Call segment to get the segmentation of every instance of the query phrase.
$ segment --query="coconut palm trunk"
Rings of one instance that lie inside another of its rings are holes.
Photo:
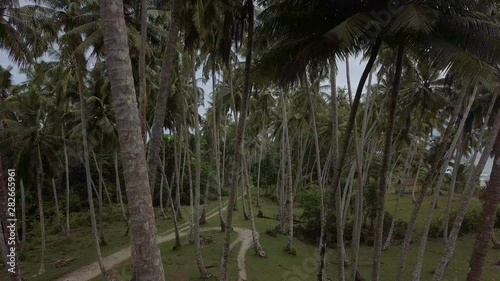
[[[66,142],[65,134],[64,130],[64,126],[62,124],[61,129],[61,135],[63,142],[64,159],[65,167],[65,173],[66,195],[66,216],[65,220],[66,224],[65,230],[67,238],[68,237],[70,237],[70,205],[70,184],[69,169],[68,152]]]
[[[426,223],[422,234],[417,256],[417,260],[413,274],[412,280],[416,281],[420,280],[421,273],[424,255],[427,242],[428,234],[432,221],[433,214],[438,202],[440,192],[444,178],[445,172],[454,150],[459,140],[462,136],[466,120],[476,96],[478,88],[476,86],[473,91],[473,94],[469,97],[467,105],[463,112],[462,116],[464,116],[461,121],[458,128],[454,138],[448,150],[444,156],[444,160],[439,173],[438,178],[434,185],[435,188],[429,212],[426,219]]]
[[[370,51],[370,57],[360,78],[354,99],[352,104],[348,121],[341,147],[339,147],[339,160],[335,167],[332,182],[332,191],[329,197],[329,202],[334,202],[334,195],[339,187],[340,177],[344,163],[346,159],[347,151],[351,137],[356,115],[358,110],[361,96],[366,81],[372,69],[379,52],[382,42],[382,38],[377,38]],[[324,272],[325,266],[326,244],[322,243],[320,250],[320,254],[318,270],[318,281],[324,281],[326,277]],[[326,233],[324,230],[319,241],[327,241]]]
[[[464,186],[464,191],[461,198],[460,207],[454,221],[448,237],[448,241],[443,252],[440,263],[436,269],[432,281],[440,281],[444,276],[445,271],[451,260],[454,254],[456,244],[460,228],[466,213],[469,205],[478,186],[477,183],[486,163],[490,156],[490,153],[495,145],[500,127],[500,114],[497,112],[490,133],[485,141],[485,145],[478,163],[470,174]],[[485,127],[487,124],[483,124]]]
[[[86,179],[87,193],[88,194],[89,210],[91,221],[93,238],[96,249],[97,258],[99,267],[101,271],[102,276],[106,281],[110,280],[110,276],[106,270],[102,256],[100,245],[100,238],[97,226],[97,221],[95,211],[92,187],[92,181],[90,167],[90,158],[87,135],[86,103],[84,96],[85,86],[83,81],[83,77],[81,71],[77,69],[78,87],[79,96],[80,102],[80,118],[82,134],[82,139],[83,155]]]
[[[401,253],[397,274],[396,281],[403,281],[405,268],[411,240],[412,240],[413,231],[415,227],[418,215],[426,194],[427,190],[432,183],[432,179],[435,177],[436,171],[440,170],[443,160],[440,156],[439,159],[435,159],[431,164],[431,168],[427,174],[414,206],[411,217],[406,230]],[[455,124],[459,116],[467,91],[467,87],[464,87],[458,99],[458,103],[455,105],[453,114],[444,133],[440,143],[437,148],[436,155],[443,155],[449,147],[449,144]]]
[[[56,224],[60,231],[61,230],[62,232],[63,228],[61,224],[61,216],[59,206],[59,201],[58,199],[56,185],[55,180],[56,179],[52,178],[52,187],[53,191],[54,199],[56,214]]]
[[[191,74],[194,99],[194,116],[195,138],[195,158],[196,158],[194,190],[194,237],[196,261],[202,279],[207,279],[212,275],[207,270],[204,265],[201,252],[200,237],[200,223],[199,219],[200,215],[200,198],[201,164],[201,134],[200,130],[198,109],[199,105],[199,95],[196,80],[196,71],[194,50],[191,50]]]
[[[104,38],[104,44],[107,56],[108,68],[116,126],[118,134],[129,208],[130,220],[130,230],[132,238],[133,268],[137,280],[147,280],[164,281],[164,273],[159,246],[157,242],[157,233],[146,161],[144,144],[141,133],[141,126],[137,103],[134,91],[132,69],[128,44],[127,31],[123,12],[124,8],[122,0],[101,0],[100,5],[101,18]],[[173,35],[171,40],[177,40]]]
[[[492,237],[497,211],[500,201],[500,137],[497,136],[492,152],[495,156],[489,182],[484,192],[482,211],[472,254],[470,259],[469,270],[467,277],[467,281],[480,281],[487,254],[489,249],[489,244]]]
[[[212,71],[212,82],[213,104],[213,109],[212,111],[214,123],[212,127],[213,131],[212,131],[214,142],[213,140],[214,148],[213,146],[214,157],[216,172],[215,178],[217,191],[218,201],[218,212],[221,230],[223,233],[225,229],[225,224],[222,213],[222,192],[221,179],[220,156],[220,132],[219,128],[220,114],[217,113],[217,102],[214,95],[215,91],[215,65]]]
[[[385,133],[385,141],[383,161],[380,173],[381,175],[377,195],[377,207],[375,227],[374,248],[372,271],[372,281],[379,281],[380,270],[381,254],[383,244],[383,224],[385,212],[385,202],[387,187],[388,189],[387,183],[390,176],[389,173],[389,167],[393,150],[392,145],[393,133],[396,114],[396,109],[400,87],[403,67],[404,53],[404,47],[402,43],[398,47],[394,79],[387,109],[387,129]]]
[[[146,141],[147,129],[147,118],[146,114],[147,108],[147,103],[146,66],[146,58],[147,36],[148,23],[147,12],[147,0],[141,0],[140,15],[140,22],[141,20],[140,28],[141,42],[139,52],[138,65],[139,87],[138,98],[138,102],[141,125],[141,131],[143,138],[144,142]]]
[[[227,211],[226,225],[222,258],[220,269],[220,281],[228,281],[229,246],[231,242],[232,222],[232,218],[237,199],[238,176],[242,171],[242,167],[241,167],[244,150],[244,141],[248,102],[251,93],[250,76],[251,72],[253,48],[254,16],[254,9],[253,0],[247,2],[248,6],[248,22],[246,54],[245,63],[243,92],[240,101],[240,108],[242,109],[239,117],[237,126],[236,141],[236,146],[234,156],[234,163],[236,171],[233,175],[232,187],[231,187]],[[230,66],[229,68],[229,75],[231,73]],[[230,81],[232,81],[231,74],[230,76]]]
[[[40,252],[41,250],[40,261],[40,267],[38,273],[38,275],[45,273],[46,261],[46,238],[45,221],[43,205],[42,187],[43,183],[43,172],[41,154],[39,144],[37,147],[38,160],[37,175],[36,183],[37,185],[37,194],[39,211],[40,221],[41,241],[41,245]]]
[[[128,229],[129,226],[127,213],[123,202],[123,198],[121,188],[121,184],[119,171],[118,162],[118,153],[116,149],[114,151],[114,159],[115,179],[116,191],[119,203],[122,211],[122,215],[125,223]]]
[[[454,196],[456,184],[457,179],[461,161],[463,154],[460,142],[456,150],[453,172],[450,184],[449,191],[448,199],[446,207],[446,211],[442,226],[443,230],[443,242],[445,246],[447,242],[448,232],[449,221],[451,213],[452,204]]]
[[[156,182],[156,177],[160,154],[160,147],[163,134],[163,128],[167,107],[167,101],[170,91],[170,87],[173,81],[173,75],[177,50],[178,35],[180,27],[180,20],[182,11],[184,4],[184,0],[174,0],[173,3],[172,17],[168,34],[167,41],[165,45],[165,52],[163,57],[162,68],[160,79],[159,92],[156,101],[153,124],[151,130],[151,138],[147,157],[148,165],[149,185],[151,189],[151,194],[154,195],[154,186]]]
[[[103,204],[102,200],[103,186],[103,181],[102,176],[96,156],[94,151],[92,151],[94,162],[96,169],[98,172],[98,189],[96,193],[97,193],[98,203],[98,224],[99,242],[101,246],[102,246],[106,245],[105,238],[104,239],[103,218]]]

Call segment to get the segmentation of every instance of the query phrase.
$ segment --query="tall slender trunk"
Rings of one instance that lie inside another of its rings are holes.
[[[234,165],[238,168],[233,175],[233,180],[228,204],[225,234],[223,249],[222,260],[220,268],[220,281],[228,281],[228,276],[229,250],[229,246],[231,242],[232,222],[232,217],[235,204],[237,200],[236,193],[238,185],[238,175],[241,171],[242,158],[244,141],[247,111],[246,110],[251,91],[250,78],[252,62],[253,42],[253,36],[254,28],[253,24],[254,18],[254,11],[253,0],[247,2],[248,6],[248,25],[247,40],[244,77],[243,90],[242,97],[240,101],[240,107],[242,110],[239,119],[236,136],[236,147],[234,155]],[[229,73],[231,73],[230,66],[229,68]]]
[[[64,162],[65,160],[65,172],[66,194],[66,236],[70,238],[70,207],[69,209],[70,201],[70,186],[69,169],[68,152],[66,143],[66,139],[64,130],[64,126],[62,124],[61,129],[61,136],[63,140]]]
[[[449,188],[449,192],[445,215],[443,221],[442,228],[443,226],[443,242],[445,246],[447,242],[448,232],[448,228],[451,211],[454,195],[458,174],[460,167],[460,163],[463,155],[462,148],[461,149],[462,143],[458,143],[456,151],[453,172]],[[464,141],[466,140],[462,140],[462,142]]]
[[[37,192],[40,222],[41,238],[41,244],[40,267],[38,273],[38,275],[45,273],[46,255],[46,241],[45,220],[43,206],[42,188],[43,180],[43,172],[40,148],[38,144],[37,149],[38,159],[37,176],[36,180],[37,188]]]
[[[286,179],[284,179],[283,186],[288,187],[283,190],[288,193],[288,197],[285,204],[285,212],[287,212],[286,218],[288,218],[288,241],[285,250],[290,254],[295,254],[295,251],[293,247],[293,226],[294,228],[293,219],[293,202],[294,196],[293,192],[292,171],[292,161],[289,135],[287,109],[286,104],[285,93],[282,93],[282,104],[283,118],[284,144],[285,148],[283,152],[287,161],[283,161],[286,163]],[[285,194],[282,195],[285,197]]]
[[[257,200],[256,203],[257,208],[260,208],[260,190],[261,172],[261,168],[263,149],[263,143],[261,142],[259,146],[258,162],[257,175],[256,197]]]
[[[339,159],[335,167],[332,182],[332,191],[328,199],[329,202],[333,202],[336,189],[339,188],[340,177],[347,153],[347,148],[349,144],[357,113],[362,93],[367,79],[372,69],[379,52],[382,42],[381,38],[377,38],[371,49],[370,57],[360,79],[353,102],[341,147],[339,147]],[[324,270],[326,261],[325,259],[326,251],[326,244],[322,243],[320,250],[320,254],[318,272],[318,281],[324,281],[326,278]],[[326,232],[323,232],[320,241],[327,241]],[[327,204],[330,206],[333,204]]]
[[[199,221],[200,213],[200,194],[201,160],[201,136],[198,111],[199,103],[199,96],[196,79],[195,55],[194,50],[191,50],[191,74],[194,99],[194,112],[195,142],[195,154],[196,161],[194,191],[194,236],[196,261],[202,279],[208,279],[211,275],[206,269],[203,263],[202,255],[201,253]]]
[[[490,134],[485,141],[485,145],[478,163],[469,175],[464,187],[464,191],[461,198],[460,207],[453,223],[452,228],[448,237],[448,241],[443,252],[440,263],[436,269],[432,281],[440,281],[443,277],[447,267],[453,256],[460,228],[466,213],[469,205],[478,186],[477,183],[486,163],[489,158],[490,154],[497,139],[498,133],[500,129],[500,115],[498,112],[495,117],[493,126],[492,126]],[[483,123],[483,127],[487,125]]]
[[[167,186],[168,184],[168,180],[167,178],[162,176],[160,180],[160,206],[161,212],[164,218],[167,219],[167,214],[166,216],[164,208],[163,203],[163,189],[165,181],[167,182]],[[162,170],[162,175],[164,172],[164,168],[163,163],[165,163],[166,153],[166,147],[164,146],[162,150],[162,161],[161,159],[162,166],[160,167]]]
[[[101,246],[107,245],[104,237],[103,222],[103,204],[102,200],[103,186],[103,181],[102,176],[96,156],[94,151],[92,149],[93,160],[94,158],[94,163],[98,172],[98,190],[97,194],[98,202],[98,228],[99,242]]]
[[[97,258],[100,270],[102,275],[105,280],[110,280],[110,277],[107,271],[106,271],[100,247],[100,240],[99,233],[97,228],[97,224],[94,203],[93,199],[92,182],[90,167],[90,157],[88,144],[87,131],[86,111],[85,104],[84,92],[85,86],[83,81],[83,77],[81,71],[77,69],[78,81],[78,87],[80,102],[80,112],[82,136],[82,141],[84,164],[86,176],[86,181],[88,197],[90,217],[91,217],[92,231],[94,242],[96,249]]]
[[[141,14],[140,17],[141,23],[140,28],[141,42],[139,51],[138,66],[139,86],[138,101],[140,118],[141,126],[141,132],[143,137],[143,141],[146,142],[147,134],[147,97],[146,74],[146,59],[147,37],[148,20],[147,15],[147,6],[148,0],[140,0],[141,6],[140,10]]]
[[[123,201],[121,187],[120,177],[118,163],[118,153],[116,149],[114,151],[114,161],[115,175],[115,179],[116,191],[119,203],[122,211],[122,215],[125,223],[128,229],[128,218],[126,210]]]
[[[435,188],[434,193],[430,207],[429,213],[427,217],[426,222],[419,247],[418,251],[417,260],[413,274],[413,281],[417,281],[421,279],[420,278],[425,250],[427,242],[428,234],[432,220],[433,214],[437,204],[446,169],[457,144],[463,132],[466,120],[478,91],[477,85],[474,89],[473,94],[469,98],[467,105],[462,115],[463,117],[459,125],[459,127],[451,144],[449,149],[444,156],[444,161],[440,169],[440,174],[439,172],[438,178],[434,186]]]
[[[111,85],[112,101],[115,114],[115,122],[118,133],[127,194],[130,218],[130,228],[132,239],[132,259],[134,274],[141,280],[147,280],[164,281],[164,273],[159,246],[157,242],[157,232],[148,175],[148,168],[145,157],[145,149],[141,134],[140,120],[137,103],[135,99],[132,70],[127,35],[127,28],[125,23],[123,2],[119,0],[101,0],[100,8],[104,39],[104,44],[107,56],[109,77]],[[176,43],[177,37],[173,36],[168,38]],[[174,18],[179,15],[174,12]],[[152,170],[156,171],[156,164]],[[166,68],[174,66],[170,65]]]
[[[174,0],[173,2],[172,19],[168,33],[168,38],[165,46],[165,50],[163,58],[159,89],[154,114],[154,119],[151,131],[151,139],[147,157],[148,165],[149,185],[151,189],[151,194],[154,195],[154,188],[156,181],[157,168],[159,159],[161,141],[163,136],[163,126],[166,114],[168,96],[170,92],[170,87],[173,81],[173,75],[177,50],[178,35],[180,27],[180,18],[184,3],[184,0]]]
[[[258,257],[266,257],[267,255],[265,251],[261,245],[259,240],[259,236],[257,230],[255,222],[255,218],[253,210],[251,193],[249,187],[250,185],[248,169],[248,165],[246,161],[246,158],[243,154],[242,161],[243,161],[242,166],[244,173],[244,179],[245,177],[244,183],[245,189],[248,196],[248,200],[249,218],[251,223],[252,239],[255,252]]]
[[[373,259],[372,278],[373,281],[379,281],[381,256],[383,237],[383,224],[385,212],[385,202],[387,187],[388,189],[387,183],[389,176],[389,165],[391,161],[393,132],[394,128],[396,113],[396,109],[398,98],[400,88],[404,56],[404,46],[402,42],[398,48],[395,74],[387,110],[388,111],[387,122],[387,129],[385,137],[384,155],[380,175],[381,173],[377,195],[377,207],[375,228],[374,249]]]
[[[487,187],[484,192],[482,211],[472,254],[471,255],[469,267],[470,269],[467,277],[467,281],[477,281],[481,280],[483,268],[489,248],[489,243],[491,239],[494,227],[498,207],[500,203],[500,137],[497,136],[492,152],[495,156],[490,178]]]
[[[212,127],[213,129],[214,148],[213,149],[214,153],[214,157],[216,172],[215,178],[218,198],[218,212],[221,230],[223,233],[225,229],[225,224],[222,213],[222,194],[220,160],[220,137],[219,126],[220,114],[217,113],[217,101],[215,97],[215,64],[212,71],[212,79],[213,111],[212,109],[214,123]]]
[[[316,170],[318,178],[318,184],[320,191],[320,214],[321,230],[319,248],[320,246],[320,266],[318,269],[318,281],[322,281],[326,280],[326,255],[322,252],[324,248],[326,252],[326,231],[326,214],[325,197],[324,186],[322,177],[321,158],[321,152],[319,142],[319,138],[317,128],[315,113],[315,109],[313,99],[313,94],[310,90],[308,86],[307,78],[305,78],[304,82],[308,96],[309,105],[311,110],[311,122],[310,126],[312,127],[314,143],[315,152],[316,156]]]
[[[404,238],[397,275],[397,281],[403,281],[404,273],[411,240],[412,240],[412,235],[416,224],[417,218],[428,188],[432,184],[432,180],[435,176],[436,171],[439,170],[444,160],[440,157],[432,162],[430,170],[427,174],[412,212],[412,214],[405,233],[405,240]],[[467,87],[465,87],[459,97],[458,102],[455,106],[453,114],[444,133],[440,143],[437,148],[436,155],[444,155],[449,146],[450,139],[461,109],[467,92]]]
[[[182,248],[182,244],[180,238],[178,223],[177,215],[172,196],[168,196],[168,200],[167,204],[171,206],[170,207],[172,214],[174,225],[175,240],[173,248],[174,251],[178,250]],[[171,194],[171,188],[168,181],[167,177],[165,173],[165,158],[164,156],[161,162],[160,161],[162,180],[167,183],[166,184],[168,193]]]
[[[181,185],[183,174],[183,172],[181,177],[181,166],[183,167],[182,169],[184,170],[184,167],[182,165],[181,153],[182,133],[180,129],[180,128],[176,130],[176,133],[174,147],[175,170],[176,184],[176,192],[175,205],[175,209],[178,219],[182,220],[182,213],[180,209]]]
[[[61,222],[61,216],[59,207],[59,203],[57,193],[55,180],[56,179],[52,178],[52,186],[54,198],[55,207],[56,211],[56,224],[60,231],[64,230],[63,229]]]

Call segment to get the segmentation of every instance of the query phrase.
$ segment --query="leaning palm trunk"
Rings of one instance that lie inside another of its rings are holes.
[[[59,207],[59,203],[57,193],[55,180],[56,179],[52,178],[52,184],[54,199],[55,206],[56,212],[56,224],[59,229],[59,230],[63,230],[61,223],[61,216]]]
[[[138,65],[139,87],[138,98],[140,119],[141,123],[141,131],[143,138],[144,142],[146,142],[147,133],[147,95],[146,90],[147,92],[146,82],[147,84],[146,75],[146,58],[147,36],[148,21],[147,14],[147,8],[148,0],[141,0],[140,15],[140,30],[141,42],[139,52]]]
[[[242,166],[244,173],[244,177],[245,179],[243,183],[245,187],[246,193],[248,197],[248,201],[249,217],[251,223],[252,239],[255,252],[258,257],[266,257],[267,255],[265,251],[261,245],[259,239],[259,237],[255,223],[255,219],[253,210],[251,193],[249,188],[250,184],[248,173],[248,168],[246,160],[246,157],[243,156],[242,162],[243,160]]]
[[[94,151],[92,151],[93,159],[94,159],[94,163],[98,172],[98,189],[97,193],[98,201],[98,224],[99,242],[101,246],[106,245],[105,238],[104,239],[103,220],[103,204],[102,199],[103,187],[102,183],[103,181],[101,172]]]
[[[322,175],[320,147],[315,114],[315,108],[313,100],[313,93],[309,89],[308,85],[307,78],[304,78],[304,82],[308,96],[310,109],[311,109],[311,122],[310,126],[312,127],[314,143],[316,164],[316,172],[318,176],[318,185],[320,192],[320,218],[321,226],[320,241],[319,245],[320,249],[320,266],[318,269],[318,281],[322,281],[326,280],[326,267],[325,269],[326,261],[326,218],[325,199],[325,195]],[[325,253],[322,253],[324,249]]]
[[[176,136],[174,146],[174,152],[175,168],[176,188],[175,209],[178,219],[182,220],[182,213],[180,209],[180,199],[181,185],[183,174],[183,172],[181,177],[181,172],[180,168],[182,164],[180,147],[182,142],[182,133],[180,129],[176,129]]]
[[[194,50],[191,50],[191,67],[192,83],[194,98],[194,116],[195,138],[195,157],[196,159],[194,191],[194,236],[195,250],[196,260],[200,274],[203,279],[209,278],[211,275],[206,269],[204,265],[201,253],[200,236],[200,223],[199,219],[200,215],[200,198],[201,164],[201,137],[198,113],[199,100],[199,96],[198,89],[196,83],[196,78],[195,57]]]
[[[467,281],[480,281],[484,265],[489,248],[489,243],[492,237],[498,207],[500,203],[500,139],[498,135],[492,152],[495,156],[494,165],[492,168],[490,179],[484,194],[483,205],[481,217],[478,227],[477,235],[471,256]]]
[[[448,237],[448,241],[444,250],[438,267],[437,267],[432,280],[435,281],[440,281],[443,277],[447,267],[453,256],[460,228],[466,213],[468,207],[478,186],[475,182],[477,182],[489,157],[497,137],[500,127],[500,114],[497,113],[489,136],[485,141],[485,145],[478,163],[470,174],[465,184],[460,205],[461,206],[453,223],[452,228]],[[486,127],[486,124],[482,125]]]
[[[167,214],[166,216],[164,208],[163,203],[163,189],[165,180],[168,186],[168,179],[165,177],[161,176],[160,183],[160,209],[162,214],[165,219],[167,219]],[[162,152],[162,158],[161,162],[162,166],[161,169],[164,169],[163,164],[164,166],[166,155],[165,150],[166,152],[166,147],[163,147]],[[162,175],[164,172],[165,171],[162,171]]]
[[[61,126],[61,135],[63,142],[64,159],[65,165],[65,172],[66,194],[66,236],[70,238],[70,207],[69,209],[70,201],[70,186],[69,169],[68,152],[67,148],[65,135],[64,130],[64,126]]]
[[[417,218],[428,188],[432,183],[431,181],[434,177],[435,172],[441,167],[443,161],[441,158],[434,160],[421,188],[420,193],[415,203],[409,223],[406,230],[401,253],[396,280],[399,281],[403,281],[405,267],[414,228],[416,224]],[[458,104],[455,106],[454,111],[439,145],[437,150],[436,155],[444,155],[448,147],[451,136],[462,107],[463,102],[467,92],[465,87],[460,95]]]
[[[104,46],[106,51],[113,106],[115,114],[115,122],[118,133],[128,201],[130,218],[130,228],[132,239],[133,267],[135,276],[140,280],[147,280],[164,281],[163,265],[161,260],[160,249],[157,243],[157,232],[148,175],[148,168],[145,157],[145,148],[141,133],[140,119],[134,91],[133,76],[127,37],[127,28],[125,23],[123,2],[119,0],[102,0],[100,7],[102,26],[104,38]],[[176,36],[172,36],[169,40],[176,40]]]
[[[375,226],[374,248],[372,272],[372,281],[379,281],[381,256],[383,237],[383,224],[385,213],[385,208],[384,210],[387,187],[388,189],[387,182],[389,178],[389,165],[391,161],[393,132],[395,123],[396,109],[401,80],[404,56],[404,47],[403,43],[400,43],[397,53],[396,67],[395,74],[387,110],[388,111],[387,128],[385,141],[383,161],[380,173],[381,175],[377,195],[377,208]]]
[[[38,158],[37,177],[36,175],[37,192],[40,221],[41,239],[41,248],[40,263],[40,267],[38,273],[38,275],[45,273],[46,253],[46,241],[45,220],[43,206],[42,188],[43,180],[43,172],[40,148],[38,144],[37,149]]]
[[[177,215],[172,197],[173,196],[168,196],[168,200],[167,204],[171,206],[170,207],[172,214],[174,224],[175,242],[173,248],[173,250],[177,250],[182,248],[182,244],[180,238]],[[171,194],[171,190],[167,177],[165,173],[165,156],[160,163],[160,164],[162,180],[166,183],[167,191],[170,195]]]
[[[151,139],[147,157],[148,165],[149,185],[151,189],[151,194],[154,195],[154,186],[156,182],[157,166],[158,168],[161,141],[163,136],[163,127],[166,114],[168,97],[173,79],[173,75],[177,50],[176,46],[178,39],[178,35],[180,27],[180,21],[182,9],[184,4],[184,0],[174,0],[171,16],[172,17],[169,30],[162,63],[162,69],[160,79],[159,92],[156,101],[153,124],[151,130]]]
[[[248,99],[249,100],[251,92],[250,78],[252,62],[253,42],[253,36],[254,28],[253,24],[254,18],[254,10],[253,1],[248,1],[248,27],[247,40],[244,77],[242,98],[240,100],[240,107],[242,110],[240,114],[237,126],[236,141],[236,146],[234,156],[234,164],[236,167],[236,173],[233,174],[233,180],[227,210],[227,215],[222,260],[220,268],[220,281],[227,281],[228,279],[229,247],[231,242],[232,220],[233,211],[237,200],[236,193],[238,185],[238,173],[241,173],[241,167],[244,150],[244,141]],[[229,69],[229,74],[232,72]]]
[[[105,280],[111,280],[107,271],[106,271],[100,247],[99,233],[97,228],[97,224],[94,203],[92,187],[92,181],[90,167],[90,158],[87,135],[87,124],[85,103],[84,94],[84,84],[82,74],[77,70],[78,79],[78,83],[80,103],[80,112],[82,136],[83,157],[86,176],[86,182],[90,216],[91,220],[94,245],[96,248],[97,258],[100,270],[102,275]]]
[[[421,279],[420,278],[425,250],[427,242],[428,234],[432,221],[432,219],[438,200],[446,169],[457,144],[462,134],[465,125],[466,117],[469,113],[476,96],[478,87],[475,87],[473,93],[470,97],[467,106],[462,115],[463,117],[460,123],[459,127],[451,144],[449,149],[444,156],[444,160],[437,180],[435,184],[435,188],[434,193],[430,207],[429,213],[427,217],[426,222],[418,251],[417,260],[413,274],[413,281],[417,281]]]
[[[122,211],[122,215],[126,226],[129,227],[128,222],[128,218],[123,201],[121,189],[121,185],[119,172],[118,163],[118,154],[117,150],[114,150],[114,162],[115,174],[115,178],[116,190],[119,203]]]
[[[355,121],[355,119],[358,109],[362,92],[366,81],[372,69],[379,52],[382,42],[381,38],[377,38],[371,49],[370,57],[363,72],[358,85],[351,109],[341,148],[339,146],[339,160],[335,166],[332,183],[332,192],[330,194],[329,202],[333,202],[333,197],[338,187],[339,189],[340,177],[346,157],[346,153],[350,140]],[[325,270],[326,262],[325,256],[326,254],[326,244],[324,243],[327,239],[325,230],[323,231],[319,240],[323,242],[320,246],[320,254],[318,270],[318,281],[322,281],[326,280]]]
[[[493,227],[491,234],[491,239],[493,244],[493,248],[496,249],[500,249],[500,241],[497,240],[495,232],[495,230]]]
[[[444,217],[442,226],[443,230],[443,242],[445,246],[447,242],[448,232],[449,221],[451,212],[452,203],[454,195],[456,184],[457,179],[460,166],[460,163],[463,155],[461,147],[463,145],[459,144],[457,147],[455,157],[453,172],[449,189],[448,201],[447,202],[445,217]]]

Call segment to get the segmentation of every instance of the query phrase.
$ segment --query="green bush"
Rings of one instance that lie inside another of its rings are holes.
[[[434,219],[431,221],[430,229],[429,227],[428,237],[437,238],[442,237],[443,235],[443,228],[442,230],[443,219],[440,217],[436,218],[432,218]]]
[[[475,209],[469,209],[466,213],[460,229],[460,233],[462,234],[470,232],[476,230],[478,222],[480,221],[481,217],[481,210],[477,209],[473,208]]]

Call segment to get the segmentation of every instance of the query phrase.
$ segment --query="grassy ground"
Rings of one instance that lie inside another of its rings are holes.
[[[261,235],[260,241],[268,254],[269,258],[258,258],[251,247],[247,255],[247,267],[248,281],[279,280],[315,280],[316,270],[316,247],[295,240],[296,257],[282,251],[288,241],[286,236],[271,237],[264,232],[278,224],[275,219],[256,218],[257,228]],[[62,233],[48,236],[47,271],[43,276],[31,277],[38,271],[38,241],[32,241],[33,247],[27,249],[24,262],[26,275],[29,280],[50,281],[95,260],[94,248],[91,239],[91,234],[87,227],[73,231],[71,240],[67,240]],[[199,280],[199,276],[194,260],[194,247],[187,244],[180,250],[172,251],[173,241],[161,245],[162,254],[167,280],[185,281],[190,280]],[[453,261],[448,268],[445,281],[464,280],[475,236],[471,233],[460,237]],[[223,234],[219,232],[204,232],[202,236],[214,242],[202,248],[205,265],[215,278],[219,275],[220,256],[223,242]],[[102,251],[106,255],[126,246],[130,239],[122,237],[125,230],[123,222],[108,222],[105,228],[105,234],[109,243]],[[422,280],[430,280],[433,270],[439,261],[443,246],[441,239],[429,239],[422,271]],[[395,245],[383,253],[381,280],[394,280],[400,253],[400,246]],[[396,197],[392,192],[388,197],[386,209],[400,219],[409,220],[413,207],[410,194],[401,199],[398,210],[394,211]],[[490,249],[482,280],[489,281],[500,280],[500,268],[493,265],[500,259],[500,251]],[[360,272],[366,278],[371,275],[372,248],[364,246],[360,251]],[[412,272],[419,240],[416,236],[415,244],[411,247],[406,271],[408,280]],[[261,209],[266,216],[273,217],[277,214],[277,205],[264,198]],[[52,261],[65,256],[77,257],[76,261],[66,267],[55,269]],[[250,222],[244,220],[240,200],[239,211],[235,212],[234,225],[250,228]],[[333,277],[337,269],[335,251],[329,251],[327,269]],[[429,208],[430,196],[425,201],[416,226],[423,227]],[[130,273],[130,260],[113,270],[126,280]],[[235,280],[238,273],[236,262],[237,249],[231,254],[230,271],[231,280]],[[157,215],[160,233],[172,228],[172,222]],[[444,195],[439,198],[438,208],[434,216],[443,216],[448,196]],[[204,227],[218,226],[218,219],[214,216]],[[479,208],[480,204],[476,199],[470,207]],[[189,208],[184,208],[184,217],[188,219]],[[459,198],[454,199],[454,208],[458,208]],[[209,210],[215,208],[217,202],[212,202]],[[296,213],[300,214],[301,210],[297,208]],[[346,249],[350,257],[350,248]],[[350,273],[350,267],[345,270]],[[253,210],[257,214],[257,207]],[[95,281],[103,279],[97,277]]]

